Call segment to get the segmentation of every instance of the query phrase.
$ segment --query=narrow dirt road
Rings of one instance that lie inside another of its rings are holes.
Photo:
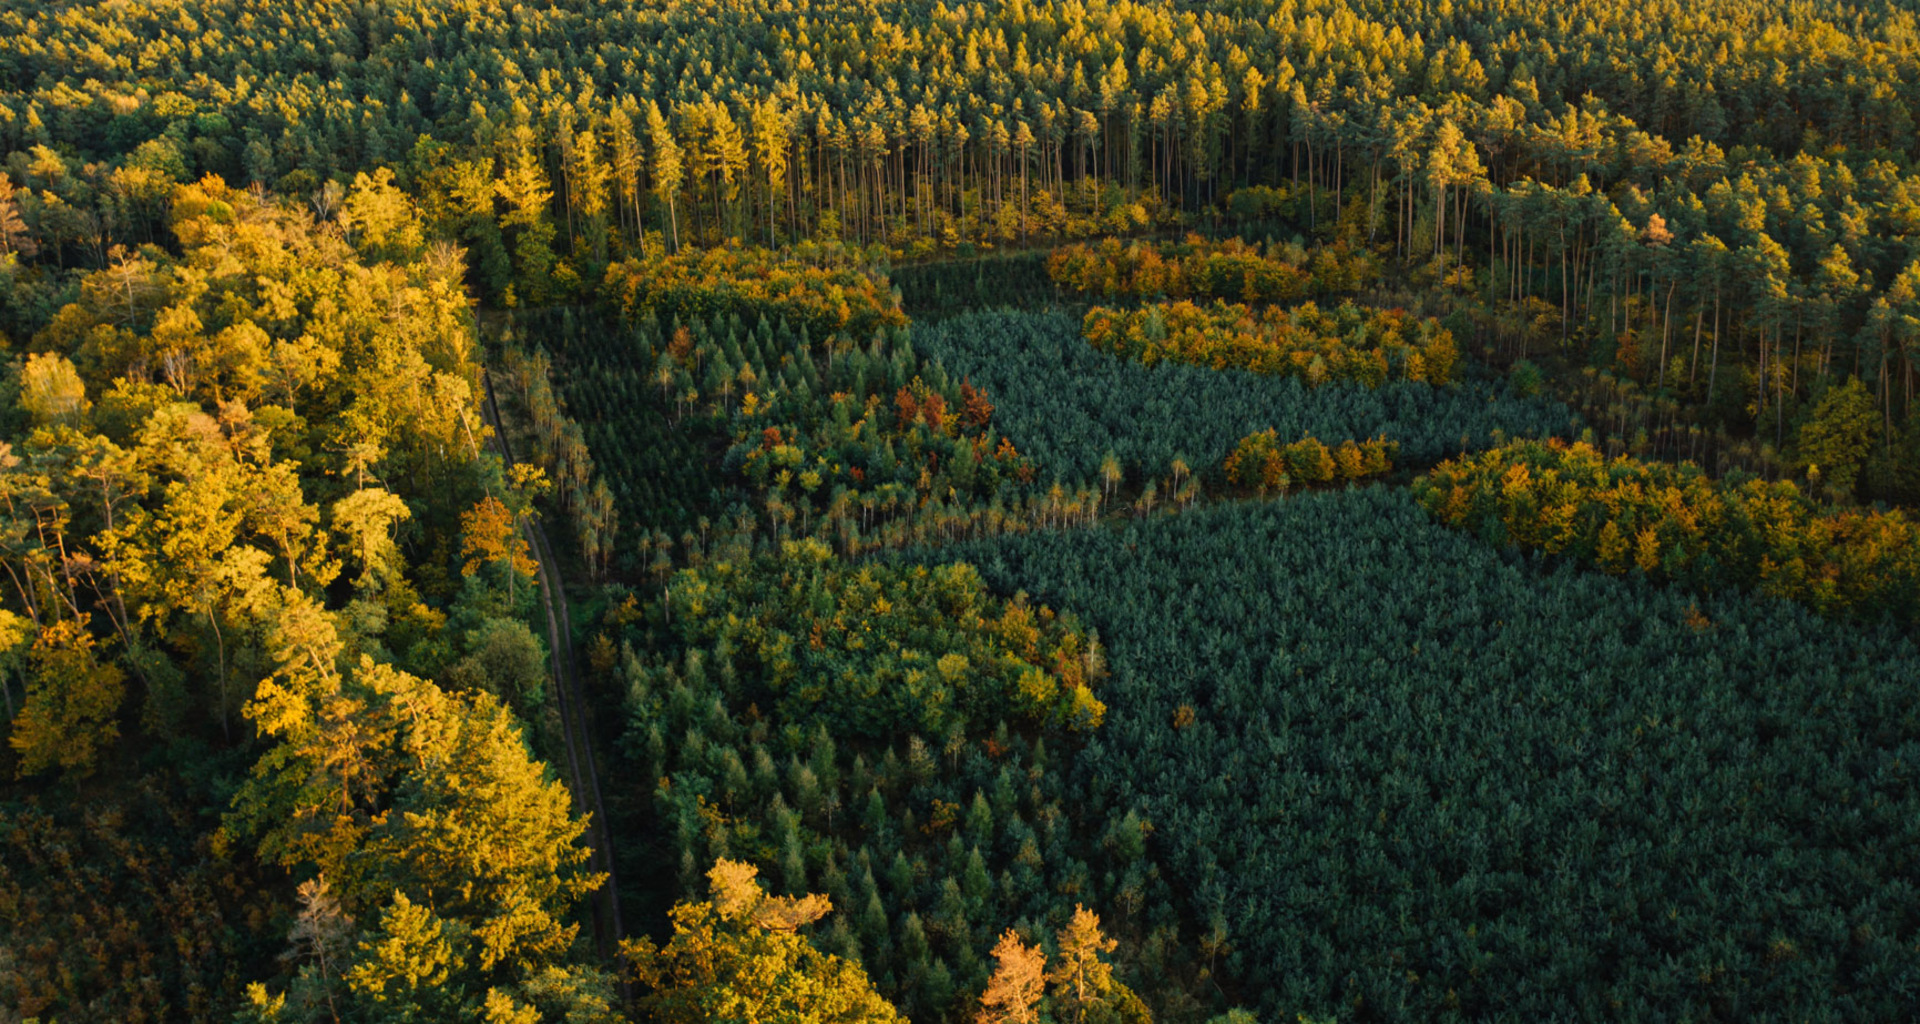
[[[590,710],[581,690],[568,605],[556,555],[541,525],[527,518],[520,524],[538,565],[538,578],[548,629],[551,668],[565,746],[568,779],[577,811],[591,815],[588,832],[593,870],[606,874],[607,882],[595,893],[592,908],[596,947],[603,960],[611,964],[617,954],[619,941],[624,937],[613,858],[592,747]],[[490,376],[483,372],[485,395],[484,409],[494,433],[494,442],[509,468],[516,462],[501,419]]]

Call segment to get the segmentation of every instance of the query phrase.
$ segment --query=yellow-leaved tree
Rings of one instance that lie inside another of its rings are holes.
[[[81,777],[92,772],[99,755],[119,737],[115,718],[124,694],[124,673],[115,665],[99,658],[85,617],[58,621],[41,629],[27,656],[29,667],[27,695],[8,740],[20,757],[18,771],[22,776],[56,767]]]
[[[649,1018],[662,1024],[701,1024],[713,1020],[794,1022],[798,1024],[894,1024],[901,1019],[895,1008],[877,993],[859,964],[817,950],[798,930],[832,910],[827,896],[769,897],[757,880],[758,868],[722,858],[709,873],[709,900],[682,902],[673,909],[674,937],[663,949],[647,938],[623,942],[622,949],[647,995],[640,1001]]]
[[[1076,903],[1074,915],[1056,934],[1057,956],[1048,976],[1057,1019],[1078,1024],[1147,1024],[1151,1018],[1148,1009],[1131,989],[1114,978],[1112,966],[1101,959],[1101,955],[1113,952],[1118,944],[1101,932],[1099,915]]]

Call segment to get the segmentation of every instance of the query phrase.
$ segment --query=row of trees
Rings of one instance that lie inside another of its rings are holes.
[[[1276,431],[1269,429],[1245,437],[1226,459],[1223,469],[1228,482],[1264,493],[1272,489],[1284,493],[1293,482],[1309,484],[1357,480],[1390,472],[1397,444],[1379,439],[1371,439],[1358,443],[1348,439],[1331,448],[1316,438],[1308,437],[1289,443],[1279,442]]]
[[[1920,614],[1920,527],[1902,511],[1836,510],[1808,498],[1791,481],[1715,480],[1691,464],[1673,465],[1620,456],[1609,459],[1587,444],[1520,442],[1442,464],[1415,483],[1415,495],[1443,523],[1484,534],[1493,540],[1591,561],[1612,574],[1638,570],[1707,590],[1740,588],[1803,602],[1823,612],[1915,620]],[[1816,419],[1808,428],[1809,434],[1831,425]],[[1807,440],[1808,451],[1830,440],[1824,437]]]
[[[789,249],[731,246],[709,250],[687,250],[673,255],[657,252],[633,258],[608,269],[603,298],[627,320],[663,323],[704,321],[716,316],[777,321],[820,338],[840,332],[861,339],[879,330],[906,326],[907,318],[883,278],[874,273],[860,254],[839,246],[804,243]]]
[[[1443,10],[1342,8],[1313,14],[1270,2],[1223,13],[1144,7],[1049,8],[828,3],[788,9],[756,3],[670,12],[568,1],[522,10],[492,2],[452,10],[416,3],[370,11],[310,9],[263,1],[182,20],[149,3],[56,19],[25,10],[8,14],[9,135],[13,148],[62,142],[115,156],[167,131],[195,157],[269,183],[302,172],[312,181],[405,158],[423,133],[462,146],[499,139],[535,158],[510,165],[523,177],[538,168],[562,204],[570,238],[655,216],[667,231],[818,236],[838,226],[873,237],[897,223],[925,233],[972,212],[967,200],[1010,203],[1030,222],[1038,192],[1064,199],[1090,178],[1197,200],[1276,169],[1339,194],[1354,180],[1449,196],[1455,178],[1573,177],[1616,137],[1668,138],[1790,152],[1812,135],[1857,150],[1911,151],[1911,61],[1899,12],[1835,1],[1792,17],[1728,2],[1704,9],[1591,4],[1578,22],[1479,2]],[[1508,146],[1469,155],[1463,112],[1504,106],[1513,125]]]
[[[1257,310],[1216,301],[1206,308],[1186,301],[1155,303],[1130,311],[1096,306],[1086,313],[1081,330],[1090,345],[1151,366],[1163,360],[1200,365],[1216,370],[1237,369],[1261,375],[1296,377],[1315,387],[1337,380],[1379,389],[1390,380],[1418,381],[1441,387],[1453,382],[1459,355],[1451,332],[1434,319],[1409,317],[1403,310],[1366,309],[1347,302],[1327,311],[1310,302],[1289,308],[1270,306]]]
[[[1063,291],[1101,299],[1216,299],[1233,304],[1292,303],[1311,295],[1352,292],[1378,278],[1382,263],[1372,252],[1343,242],[1309,249],[1295,243],[1250,244],[1233,238],[1213,243],[1191,234],[1184,241],[1156,243],[1107,239],[1095,244],[1076,244],[1059,247],[1047,255],[1047,273]]]
[[[502,383],[518,415],[507,421],[523,426],[518,436],[503,438],[516,458],[527,459],[542,472],[544,479],[528,481],[536,488],[552,485],[552,504],[572,523],[578,555],[592,576],[604,577],[613,559],[620,521],[614,494],[597,469],[580,423],[567,415],[552,385],[551,361],[543,349],[528,354],[509,336],[498,339],[496,362]]]

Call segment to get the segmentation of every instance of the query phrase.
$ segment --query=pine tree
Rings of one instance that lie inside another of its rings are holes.
[[[981,1009],[975,1014],[975,1024],[1035,1024],[1039,1019],[1038,1007],[1046,977],[1045,956],[1039,946],[1026,944],[1014,930],[1008,928],[992,951],[996,966],[986,989],[979,998]]]
[[[673,249],[678,250],[679,244],[676,202],[684,173],[682,150],[657,103],[649,100],[646,113],[648,136],[653,148],[653,182],[655,195],[667,205]]]
[[[602,156],[600,136],[590,121],[585,130],[572,135],[570,150],[566,156],[566,171],[570,220],[576,215],[583,221],[587,242],[587,253],[595,262],[606,259],[607,246],[609,187],[613,172]]]
[[[757,881],[755,867],[721,859],[709,873],[709,900],[679,903],[671,912],[675,935],[664,948],[645,938],[623,942],[622,951],[646,993],[640,1003],[652,1019],[667,1024],[701,1024],[714,1020],[787,1020],[807,1024],[892,1024],[900,1020],[896,1010],[877,994],[858,963],[820,952],[796,930],[825,916],[832,909],[826,897],[816,895],[794,898],[768,896]]]
[[[465,966],[462,936],[429,906],[413,902],[402,892],[394,891],[391,903],[383,909],[379,930],[360,943],[353,967],[344,976],[355,998],[380,1008],[390,1019],[430,1019],[457,1006],[459,992],[447,989],[448,980]]]
[[[644,159],[635,121],[639,113],[635,100],[630,94],[608,112],[612,152],[611,169],[613,192],[619,208],[623,233],[627,232],[630,218],[632,235],[627,240],[628,252],[636,251],[642,231],[640,195],[641,191],[640,176]]]
[[[1110,953],[1117,948],[1117,942],[1104,936],[1100,930],[1098,916],[1077,903],[1072,918],[1057,934],[1057,960],[1047,974],[1057,1005],[1070,1015],[1075,1024],[1084,1024],[1090,1005],[1104,1003],[1113,984],[1112,967],[1100,959],[1101,954]]]

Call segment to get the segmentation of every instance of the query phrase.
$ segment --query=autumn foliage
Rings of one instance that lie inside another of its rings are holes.
[[[672,255],[656,253],[638,255],[607,268],[602,294],[627,318],[638,320],[650,315],[663,323],[722,315],[756,315],[785,320],[797,329],[804,326],[819,338],[840,330],[864,339],[877,329],[903,326],[907,322],[882,278],[836,248],[808,246],[799,250],[728,247],[684,250]]]
[[[19,771],[23,775],[58,767],[74,775],[87,775],[120,734],[115,719],[125,692],[125,673],[117,664],[100,659],[85,616],[49,624],[42,629],[27,654],[33,681],[7,741],[20,756]]]
[[[1174,299],[1214,299],[1255,304],[1295,302],[1310,295],[1350,291],[1379,275],[1379,262],[1368,253],[1338,244],[1311,252],[1293,244],[1258,245],[1235,239],[1212,241],[1191,234],[1179,242],[1122,241],[1109,239],[1097,243],[1068,245],[1055,250],[1048,258],[1048,275],[1064,290],[1095,298]]]
[[[972,385],[970,380],[964,380],[960,386],[960,394],[962,405],[962,415],[965,425],[971,430],[983,430],[990,421],[994,407],[985,388],[977,388]]]
[[[1347,440],[1332,448],[1311,436],[1288,444],[1279,443],[1275,430],[1269,429],[1246,436],[1226,459],[1223,468],[1230,482],[1243,487],[1284,490],[1295,484],[1313,484],[1355,480],[1390,472],[1398,444],[1379,438],[1358,442]]]
[[[1077,903],[1069,922],[1056,933],[1052,959],[1038,944],[1029,944],[1012,928],[1003,933],[992,952],[996,964],[974,1018],[975,1024],[1035,1024],[1047,1009],[1051,1020],[1082,1024],[1090,1018],[1109,1024],[1145,1024],[1151,1016],[1132,990],[1115,979],[1112,965],[1102,958],[1116,950],[1118,943],[1102,932],[1098,914]]]
[[[667,1024],[702,1024],[714,1020],[790,1021],[796,1024],[895,1024],[902,1018],[875,990],[859,963],[818,951],[798,930],[831,912],[831,901],[822,895],[768,896],[750,864],[721,858],[709,872],[708,900],[683,902],[672,909],[673,939],[663,947],[646,938],[624,942],[622,950],[645,994],[641,1001],[651,1020]]]
[[[519,532],[515,516],[500,499],[488,496],[461,514],[462,536],[463,574],[472,575],[488,564],[503,563],[515,573],[530,576],[537,570],[537,563],[532,557],[526,542]]]
[[[1586,443],[1521,442],[1441,464],[1414,485],[1421,503],[1446,524],[1495,535],[1513,544],[1591,561],[1612,574],[1638,570],[1712,590],[1736,586],[1802,602],[1824,613],[1890,614],[1907,621],[1920,620],[1920,526],[1905,512],[1830,508],[1815,501],[1789,481],[1716,480],[1694,465],[1647,462],[1627,456],[1608,458]]]
[[[1330,311],[1309,303],[1290,308],[1270,307],[1258,310],[1217,301],[1205,308],[1184,300],[1129,310],[1094,307],[1084,318],[1083,335],[1095,346],[1150,365],[1163,360],[1191,363],[1215,369],[1238,369],[1261,374],[1298,377],[1316,386],[1333,381],[1349,381],[1376,388],[1393,379],[1443,385],[1453,381],[1459,356],[1452,334],[1435,320],[1415,318],[1399,310],[1366,309],[1346,302]]]
[[[992,952],[996,965],[988,986],[979,999],[980,1009],[975,1019],[976,1024],[1033,1024],[1038,1018],[1038,1004],[1043,994],[1046,977],[1045,955],[1039,946],[1026,943],[1010,928],[1001,937]]]

